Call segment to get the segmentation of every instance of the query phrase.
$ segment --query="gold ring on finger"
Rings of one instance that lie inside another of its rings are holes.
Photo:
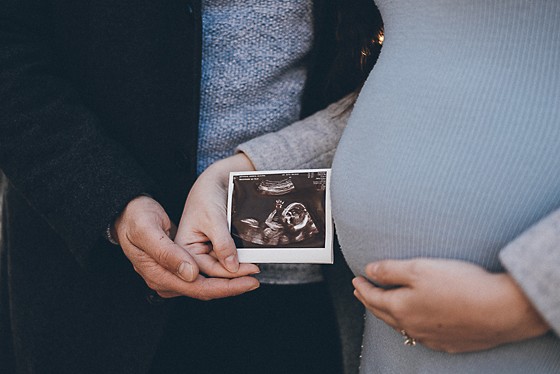
[[[400,332],[404,339],[404,345],[409,346],[415,346],[417,342],[416,341],[414,338],[410,337],[404,329],[403,328]]]

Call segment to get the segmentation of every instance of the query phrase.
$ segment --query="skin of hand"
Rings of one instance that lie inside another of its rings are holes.
[[[259,270],[257,266],[252,264],[239,264],[235,244],[228,230],[226,206],[229,175],[230,171],[251,171],[255,169],[249,158],[242,153],[235,155],[216,162],[206,169],[199,177],[189,192],[175,238],[175,242],[181,246],[186,247],[191,246],[195,243],[206,243],[210,248],[210,255],[221,263],[229,272],[234,273],[251,271],[256,274]],[[209,263],[203,263],[199,262],[200,270],[205,273],[209,271],[208,267]]]
[[[357,277],[353,281],[355,295],[371,313],[398,331],[405,330],[408,336],[413,337],[418,342],[432,349],[452,353],[486,350],[503,344],[537,337],[547,332],[550,328],[535,309],[510,275],[506,273],[491,273],[479,266],[467,262],[438,259],[413,259],[409,260],[388,260],[371,263],[366,266],[366,275],[374,284],[396,288],[379,288],[363,277]]]
[[[179,296],[186,296],[202,300],[207,300],[238,295],[257,288],[259,285],[257,280],[240,271],[236,279],[228,279],[219,277],[229,273],[226,269],[208,265],[208,262],[217,262],[208,254],[209,250],[204,244],[193,245],[188,248],[184,248],[174,243],[170,236],[174,233],[175,228],[162,206],[152,198],[145,196],[139,196],[128,203],[124,210],[114,223],[113,232],[123,251],[131,262],[136,272],[142,276],[148,286],[155,291],[162,297],[167,298]],[[221,278],[207,278],[199,274],[199,268],[197,261],[210,269],[209,273]],[[242,269],[246,271],[255,269]]]

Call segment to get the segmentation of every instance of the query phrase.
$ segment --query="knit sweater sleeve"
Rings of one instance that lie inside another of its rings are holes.
[[[507,245],[500,253],[500,259],[503,265],[523,290],[533,304],[557,335],[560,335],[560,294],[558,290],[560,286],[560,209],[546,216]]]
[[[349,108],[352,104],[353,97],[349,95],[315,114],[282,129],[282,130],[261,136],[241,144],[236,148],[236,152],[243,152],[250,158],[257,170],[294,169],[331,167],[333,156],[350,114]]]

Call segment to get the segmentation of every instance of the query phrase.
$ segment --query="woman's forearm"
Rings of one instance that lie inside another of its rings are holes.
[[[257,170],[293,169],[330,167],[337,146],[350,115],[353,97],[348,96],[320,111],[279,131],[261,136],[239,145],[236,151],[245,153],[252,162]]]

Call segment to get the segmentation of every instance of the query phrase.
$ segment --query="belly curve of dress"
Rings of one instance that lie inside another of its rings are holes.
[[[460,259],[478,264],[492,271],[503,271],[497,255],[504,246],[538,220],[560,207],[560,42],[560,2],[551,0],[500,0],[459,2],[455,0],[377,0],[385,25],[385,39],[381,55],[360,94],[335,155],[332,178],[333,217],[343,254],[355,274],[363,274],[365,265],[378,259],[428,257]],[[523,373],[527,371],[552,373],[560,371],[560,340],[552,333],[543,337],[471,354],[451,355],[429,350],[421,345],[412,348],[404,346],[400,334],[367,313],[361,373]]]

